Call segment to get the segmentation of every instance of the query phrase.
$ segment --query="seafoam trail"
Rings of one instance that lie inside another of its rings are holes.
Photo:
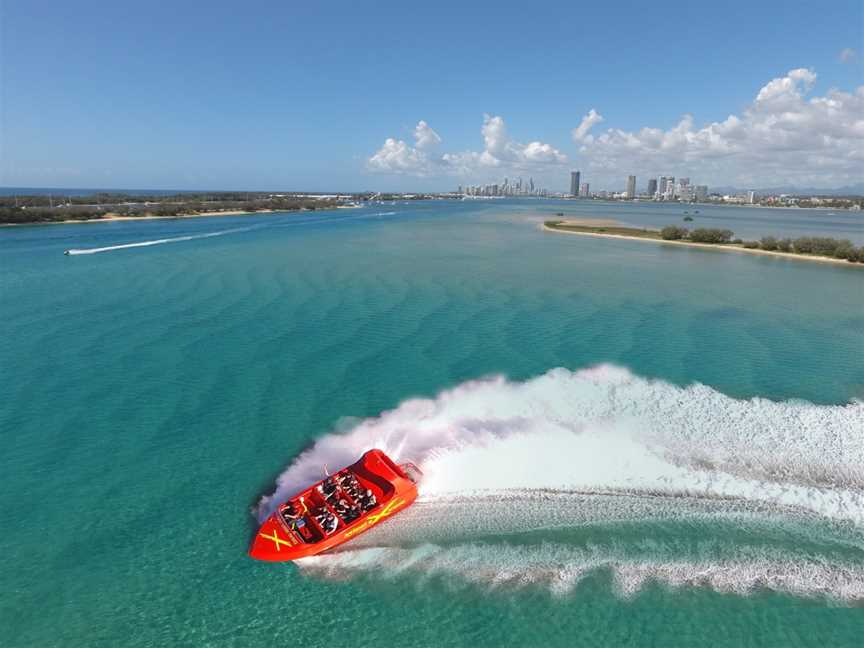
[[[120,250],[151,246],[223,236],[230,234],[244,232],[259,228],[260,226],[238,228],[198,234],[144,241],[128,243],[111,246],[92,248],[69,249],[65,252],[69,255],[87,255]]]
[[[793,592],[804,587],[798,559],[784,546],[757,548],[768,555],[737,556],[734,551],[721,561],[699,555],[679,560],[672,556],[598,555],[589,560],[576,540],[524,540],[525,534],[606,524],[655,525],[660,521],[728,522],[740,519],[768,528],[803,523],[824,543],[842,545],[841,556],[855,558],[850,566],[832,553],[814,556],[812,583],[829,583],[833,574],[838,580],[832,595],[844,598],[861,594],[851,585],[864,565],[864,403],[829,406],[761,399],[735,400],[699,383],[685,387],[635,376],[626,369],[605,365],[574,372],[559,368],[522,383],[495,377],[465,383],[429,399],[413,399],[378,417],[340,426],[340,431],[326,435],[298,457],[278,479],[276,491],[262,500],[255,514],[262,520],[277,503],[321,477],[322,466],[348,465],[367,448],[379,447],[398,460],[414,460],[425,472],[418,503],[395,520],[349,544],[344,552],[303,562],[303,568],[319,573],[352,572],[371,565],[380,571],[426,569],[466,574],[491,574],[487,580],[532,580],[546,568],[535,563],[545,550],[567,557],[561,569],[580,574],[600,564],[611,568],[630,591],[651,574],[671,582],[688,582],[682,573],[690,568],[716,574],[708,583],[724,588],[721,573],[762,574],[765,582]],[[519,536],[524,546],[512,554],[505,539]],[[503,560],[482,557],[489,551]],[[424,552],[435,558],[421,561]]]

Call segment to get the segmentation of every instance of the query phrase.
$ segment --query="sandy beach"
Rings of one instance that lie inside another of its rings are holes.
[[[737,252],[804,261],[827,263],[849,267],[855,267],[864,269],[864,264],[850,262],[846,260],[822,256],[797,254],[784,252],[745,248],[741,246],[728,244],[722,245],[673,240],[660,240],[652,238],[612,234],[563,230],[551,227],[543,223],[541,228],[549,232],[594,237],[650,242],[663,245],[692,247],[720,251],[727,251]],[[562,225],[568,225],[590,227],[625,227],[627,226],[614,220],[604,219],[572,219],[560,221]]]

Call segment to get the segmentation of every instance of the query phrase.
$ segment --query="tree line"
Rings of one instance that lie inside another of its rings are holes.
[[[825,237],[778,238],[771,236],[766,236],[757,241],[753,240],[745,241],[734,237],[734,233],[729,229],[698,228],[691,231],[683,227],[671,225],[662,229],[660,233],[662,239],[671,241],[678,240],[721,245],[728,244],[739,245],[747,249],[757,249],[806,255],[814,255],[840,259],[864,264],[864,246],[856,247],[850,240]]]
[[[341,202],[334,199],[319,199],[303,197],[259,195],[251,199],[240,199],[244,194],[201,194],[197,200],[186,194],[159,197],[106,194],[75,198],[76,202],[64,203],[51,207],[47,196],[0,197],[0,223],[24,223],[57,222],[72,220],[97,220],[111,215],[136,217],[149,216],[181,216],[212,211],[235,211],[253,212],[265,210],[283,211],[329,209],[337,207]]]

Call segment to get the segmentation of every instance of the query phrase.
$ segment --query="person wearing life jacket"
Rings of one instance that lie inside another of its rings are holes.
[[[338,519],[328,510],[322,507],[315,512],[315,517],[319,524],[326,534],[330,534],[335,531],[338,525]]]
[[[356,504],[350,506],[348,512],[345,514],[344,519],[346,523],[350,523],[360,517],[362,513],[360,506]]]
[[[350,509],[348,502],[344,499],[340,499],[334,506],[335,511],[339,516],[344,518]]]
[[[363,495],[361,495],[361,505],[364,512],[373,509],[377,504],[377,500],[371,489],[367,489]]]
[[[337,495],[337,485],[335,481],[332,476],[331,477],[327,477],[319,488],[323,495],[325,499],[329,502],[333,500]]]
[[[289,526],[294,528],[299,529],[305,526],[305,520],[301,512],[298,511],[296,506],[289,501],[282,510],[281,513],[284,520]]]
[[[323,525],[324,531],[328,534],[333,533],[336,529],[338,525],[338,520],[333,514],[328,512],[325,517]]]

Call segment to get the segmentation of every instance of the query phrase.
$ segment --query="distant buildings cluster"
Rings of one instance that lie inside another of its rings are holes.
[[[581,177],[581,171],[572,171],[570,179],[570,197],[626,199],[642,198],[663,201],[700,202],[708,200],[708,187],[704,185],[692,185],[688,177],[677,179],[671,176],[661,176],[657,178],[650,178],[644,192],[638,193],[636,185],[637,179],[635,175],[627,176],[625,190],[621,192],[600,191],[593,194],[589,191],[589,183],[580,183]]]
[[[857,210],[864,209],[864,199],[860,196],[837,197],[758,193],[752,190],[737,193],[723,194],[718,192],[710,193],[707,185],[691,183],[690,177],[661,176],[649,178],[641,191],[637,189],[637,175],[627,175],[623,191],[591,191],[589,182],[583,182],[584,178],[580,170],[570,172],[569,192],[553,192],[535,185],[534,178],[530,177],[525,181],[520,177],[512,181],[508,177],[499,183],[468,185],[459,185],[457,192],[440,193],[440,197],[464,198],[527,197],[562,198],[590,198],[606,200],[650,200],[660,202],[703,203],[701,202],[748,205],[798,207],[826,207]]]
[[[705,202],[708,198],[708,185],[692,185],[688,176],[677,179],[673,176],[662,176],[658,178],[649,180],[647,191],[648,197],[660,201]]]
[[[467,185],[458,187],[458,194],[465,196],[480,197],[529,196],[546,197],[550,193],[545,189],[536,187],[533,178],[529,178],[527,182],[523,184],[523,180],[520,176],[515,182],[511,184],[509,178],[504,178],[503,183],[497,183],[481,185]]]

